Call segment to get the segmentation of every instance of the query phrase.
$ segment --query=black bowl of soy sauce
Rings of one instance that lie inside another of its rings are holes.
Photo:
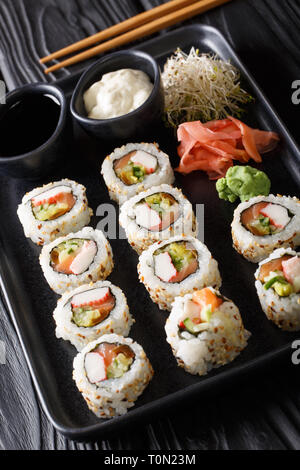
[[[64,93],[58,86],[42,83],[34,83],[19,88],[7,94],[5,104],[0,105],[0,172],[12,177],[31,179],[37,179],[55,173],[58,167],[62,167],[67,156],[71,139],[71,131],[67,116],[68,108]]]

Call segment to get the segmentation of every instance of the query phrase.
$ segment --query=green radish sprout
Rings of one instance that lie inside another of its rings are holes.
[[[228,61],[223,61],[215,55],[207,54],[199,54],[199,50],[192,47],[188,55],[179,49],[166,61],[162,75],[165,93],[165,120],[167,125],[176,128],[180,123],[198,120],[204,122],[226,118],[228,114],[240,117],[243,111],[241,105],[252,101],[253,97],[240,87],[240,71]]]

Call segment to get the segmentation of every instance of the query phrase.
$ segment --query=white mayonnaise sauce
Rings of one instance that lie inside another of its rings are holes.
[[[100,81],[94,83],[84,94],[84,104],[89,118],[100,119],[108,119],[124,115],[129,113],[141,106],[147,99],[151,93],[153,88],[153,84],[147,74],[140,70],[128,69],[121,69],[116,71],[104,74]]]

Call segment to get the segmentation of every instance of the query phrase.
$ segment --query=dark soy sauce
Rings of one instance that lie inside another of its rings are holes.
[[[41,94],[33,94],[24,97],[24,98],[10,107],[0,118],[0,157],[10,157],[26,153],[38,148],[48,140],[54,132],[57,126],[61,109],[59,102],[49,96]]]

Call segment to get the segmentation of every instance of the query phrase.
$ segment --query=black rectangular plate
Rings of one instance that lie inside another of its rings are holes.
[[[111,240],[116,267],[109,279],[122,288],[127,297],[130,310],[137,321],[129,334],[143,346],[155,370],[154,378],[134,407],[126,415],[110,420],[99,420],[89,411],[72,379],[72,362],[76,353],[75,348],[67,342],[56,339],[52,313],[58,297],[50,289],[42,275],[38,260],[40,249],[25,238],[16,214],[17,206],[25,192],[50,180],[31,182],[0,177],[0,209],[2,222],[0,226],[0,267],[1,285],[8,308],[17,331],[40,399],[48,417],[59,431],[72,439],[85,440],[115,431],[153,415],[183,399],[187,400],[207,390],[215,389],[218,385],[234,378],[286,353],[297,335],[281,331],[268,321],[261,310],[255,291],[253,274],[256,266],[243,259],[233,250],[230,229],[234,205],[220,200],[215,189],[215,184],[199,171],[186,176],[176,175],[176,182],[193,204],[200,203],[205,205],[205,242],[218,262],[223,282],[221,291],[239,306],[246,328],[253,333],[248,346],[233,363],[213,371],[206,377],[193,376],[179,368],[165,339],[164,323],[168,313],[162,312],[150,299],[144,286],[138,282],[136,268],[138,257],[125,240]],[[205,26],[195,25],[176,30],[135,46],[153,55],[162,66],[166,59],[178,46],[187,51],[194,45],[202,52],[214,52],[224,59],[229,59],[241,70],[245,87],[257,98],[245,116],[245,122],[252,126],[277,131],[282,138],[277,151],[265,156],[263,164],[259,167],[267,172],[272,182],[271,192],[296,196],[299,192],[300,172],[299,149],[276,114],[223,36],[216,29]],[[67,166],[63,166],[52,179],[68,177],[85,185],[90,206],[95,212],[100,203],[110,203],[106,188],[100,174],[101,162],[107,153],[113,150],[114,144],[104,146],[102,142],[94,142],[75,127],[75,142],[72,162]],[[177,165],[176,140],[171,132],[162,127],[156,139],[162,149],[169,154],[173,165]],[[57,82],[69,97],[79,77],[78,74]],[[91,225],[96,226],[101,218],[94,216]]]

